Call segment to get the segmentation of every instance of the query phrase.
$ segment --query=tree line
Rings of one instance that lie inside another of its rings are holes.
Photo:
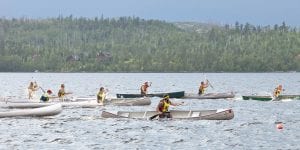
[[[259,26],[252,25],[248,23],[242,24],[237,22],[233,25],[215,25],[183,22],[173,23],[157,20],[147,20],[136,17],[104,18],[103,16],[94,18],[74,17],[71,15],[66,17],[60,16],[55,18],[39,19],[22,18],[14,19],[0,18],[0,72],[30,72],[37,70],[44,72],[261,72],[284,71],[300,71],[300,33],[298,28],[288,26],[285,22],[277,25]]]

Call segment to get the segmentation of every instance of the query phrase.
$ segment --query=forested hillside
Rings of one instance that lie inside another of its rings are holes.
[[[51,72],[163,72],[257,72],[284,71],[300,71],[300,34],[299,29],[290,27],[283,22],[278,25],[262,26],[257,26],[249,24],[240,24],[219,26],[215,25],[191,23],[172,23],[156,20],[146,20],[135,17],[107,18],[76,18],[72,16],[66,17],[59,17],[55,18],[41,19],[29,19],[25,18],[13,19],[0,18],[0,71],[4,72],[9,71],[15,72],[26,71],[31,72],[35,70]]]

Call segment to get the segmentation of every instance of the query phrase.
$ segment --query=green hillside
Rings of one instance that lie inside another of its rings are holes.
[[[172,23],[156,20],[146,20],[135,17],[107,18],[77,18],[71,16],[67,17],[62,17],[43,19],[29,19],[25,18],[15,19],[0,18],[0,71],[4,72],[8,71],[17,72],[30,72],[37,70],[45,72],[158,72],[252,72],[287,71],[300,71],[300,31],[296,28],[292,28],[282,23],[280,25],[264,26],[256,26],[249,24],[244,25],[237,23],[234,26],[224,25],[225,26],[196,23]]]

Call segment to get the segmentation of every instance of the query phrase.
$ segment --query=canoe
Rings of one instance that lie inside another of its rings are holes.
[[[176,119],[203,120],[229,120],[233,118],[234,118],[234,113],[232,109],[222,109],[218,110],[192,110],[188,111],[172,110],[170,112],[172,116],[172,119]],[[105,111],[103,111],[101,115],[104,118],[125,118],[144,119],[150,119],[148,118],[157,114],[157,112],[155,111],[142,111],[138,112],[122,111],[118,111],[117,113],[113,113]]]
[[[266,101],[270,101],[274,98],[271,96],[261,96],[255,95],[252,95],[248,96],[242,96],[243,100],[251,100]]]
[[[210,93],[199,95],[200,94],[189,93],[185,94],[184,98],[187,99],[223,99],[230,98],[234,98],[235,96],[233,92],[229,92],[231,93]]]
[[[184,91],[178,91],[180,92],[175,92],[161,93],[157,93],[147,94],[147,97],[162,97],[166,94],[168,94],[170,98],[180,98],[184,97]],[[117,96],[117,98],[131,98],[144,97],[140,94],[116,94]]]
[[[300,100],[300,95],[280,95],[276,98],[274,98],[271,96],[262,96],[253,95],[249,96],[242,96],[243,98],[243,100],[251,100],[266,101],[272,101],[270,100],[278,101],[288,99],[296,100]]]
[[[296,100],[300,100],[300,95],[280,95],[276,98],[272,100],[276,101],[285,100],[287,99]]]
[[[282,100],[283,99],[289,99],[300,100],[300,95],[279,95],[276,99]]]
[[[59,103],[60,104],[64,107],[76,107],[91,108],[101,106],[103,106],[103,104],[97,103],[97,101],[95,100],[91,100],[89,101],[70,102],[28,102],[9,102],[3,105],[2,106],[2,107],[15,108],[37,108],[51,105]],[[135,106],[150,105],[151,103],[151,102],[150,98],[134,98],[129,99],[125,98],[121,99],[122,98],[112,98],[114,99],[109,99],[106,101],[105,101],[104,105],[108,105],[123,106]]]
[[[55,104],[53,105],[47,106],[45,107],[30,109],[15,110],[6,112],[0,112],[0,118],[9,117],[16,117],[20,116],[25,117],[38,117],[47,116],[51,116],[59,114],[62,110],[62,105],[60,104]]]

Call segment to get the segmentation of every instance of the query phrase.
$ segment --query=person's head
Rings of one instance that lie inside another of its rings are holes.
[[[204,82],[202,80],[201,85],[204,85]]]
[[[168,94],[164,94],[163,97],[164,100],[169,100],[169,95]]]
[[[48,94],[52,94],[52,92],[50,89],[48,90],[47,91]]]
[[[61,88],[64,88],[66,86],[63,84],[61,84]]]
[[[102,87],[101,86],[100,91],[104,91],[104,87]]]
[[[282,89],[282,85],[279,85],[278,88],[280,91]]]
[[[36,81],[34,81],[33,84],[34,87],[37,87],[38,86]]]
[[[148,86],[148,82],[144,82],[144,85]]]
[[[30,82],[30,86],[34,86],[34,83],[32,82]]]

